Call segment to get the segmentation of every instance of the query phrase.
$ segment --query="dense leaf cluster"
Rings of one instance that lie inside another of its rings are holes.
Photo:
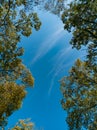
[[[0,84],[0,126],[4,126],[3,127],[6,125],[7,121],[8,120],[6,120],[8,116],[10,116],[13,112],[21,107],[22,101],[26,94],[26,91],[24,90],[24,86],[20,85],[18,85],[14,82],[9,82],[5,81],[7,82],[3,84]]]
[[[7,119],[13,112],[21,107],[22,101],[23,99],[26,95],[25,88],[29,86],[33,86],[34,82],[34,79],[30,71],[24,66],[20,57],[21,56],[23,55],[24,51],[25,50],[21,47],[18,47],[18,43],[20,42],[21,38],[21,36],[25,36],[27,37],[31,35],[32,33],[32,28],[36,29],[34,30],[39,30],[41,25],[41,23],[37,15],[37,13],[31,12],[32,13],[25,12],[25,7],[27,3],[27,1],[25,0],[4,0],[0,1],[0,125],[2,128],[2,130],[7,123]]]
[[[29,119],[26,119],[26,120],[19,120],[19,122],[17,123],[14,128],[12,128],[11,130],[33,130],[34,128],[33,126],[35,125],[32,122],[31,123]],[[10,129],[9,130],[10,130]]]
[[[67,122],[70,130],[80,130],[84,128],[88,130],[96,130],[97,128],[97,1],[95,0],[74,0],[74,1],[70,3],[69,7],[65,9],[63,14],[62,16],[62,20],[64,24],[64,29],[65,29],[73,34],[72,38],[70,43],[71,43],[73,48],[81,49],[82,46],[86,46],[86,58],[83,62],[79,59],[75,62],[74,66],[70,69],[69,76],[64,77],[61,81],[61,90],[63,94],[62,104],[63,108],[67,111],[68,115],[67,116]]]
[[[92,70],[88,67],[88,63],[86,62],[82,62],[82,61],[78,59],[75,63],[75,64],[71,69],[69,73],[69,76],[64,77],[61,81],[61,90],[64,96],[62,102],[61,102],[63,107],[67,112],[68,113],[67,122],[69,125],[70,130],[78,129],[82,129],[82,127],[86,128],[90,130],[91,130],[91,126],[92,126],[94,130],[96,130],[97,128],[96,126],[97,122],[97,67],[95,68],[96,70]]]
[[[91,1],[93,0],[83,0],[85,1],[81,0],[74,0],[74,1],[70,3],[69,8],[64,10],[64,13],[62,15],[62,20],[64,24],[64,29],[68,30],[70,33],[72,30],[73,36],[71,40],[71,44],[78,49],[82,48],[81,47],[81,45],[87,45],[89,43],[93,43],[97,44],[97,1],[95,0]]]

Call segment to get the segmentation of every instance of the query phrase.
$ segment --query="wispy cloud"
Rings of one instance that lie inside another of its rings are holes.
[[[53,61],[57,61],[55,62],[57,63],[54,62],[54,65],[52,69],[48,74],[49,75],[54,72],[59,73],[57,72],[61,72],[60,71],[66,64],[65,65],[66,58],[69,58],[67,56],[69,52],[70,54],[71,49],[72,49],[70,45],[68,48],[67,46],[66,50],[64,46],[63,49],[62,49],[53,57]]]
[[[52,95],[51,94],[52,89],[54,85],[55,75],[54,75],[51,81],[51,82],[48,92],[48,96]]]
[[[33,65],[39,58],[40,58],[47,54],[56,44],[59,39],[63,37],[61,36],[64,36],[64,32],[63,28],[61,28],[59,29],[55,32],[46,38],[46,40],[42,43],[40,48],[38,49],[37,53],[32,62]]]
[[[72,49],[71,46],[67,47],[65,50],[65,48],[59,51],[58,55],[57,53],[53,60],[56,61],[56,62],[53,67],[49,74],[48,75],[52,74],[53,72],[53,78],[52,76],[51,84],[48,91],[48,96],[52,95],[51,94],[52,88],[53,88],[56,77],[61,73],[64,72],[65,69],[72,64],[72,61],[71,61],[67,63],[65,63],[66,59],[65,58],[68,54],[69,52],[70,54],[71,49]]]
[[[52,81],[51,79],[51,84],[48,91],[48,95],[50,96],[52,91],[52,89],[54,86],[55,80],[58,76],[59,75],[63,73],[64,71],[65,73],[65,69],[67,72],[67,68],[71,66],[73,64],[75,57],[74,57],[71,56],[74,55],[76,53],[77,53],[77,51],[71,49],[73,48],[69,45],[67,48],[63,47],[63,49],[59,51],[53,59],[53,61],[57,61],[53,63],[55,64],[54,65],[52,69],[49,73],[48,76],[53,74]],[[81,52],[79,52],[78,51],[78,55],[76,57],[77,58],[83,58],[83,53]],[[69,60],[68,60],[70,56],[71,57],[73,58]]]
[[[71,61],[70,63],[68,63],[64,65],[61,64],[59,69],[57,69],[57,70],[54,74],[52,78],[50,86],[48,92],[48,96],[50,96],[52,91],[52,89],[54,86],[55,80],[59,74],[60,73],[66,69],[66,67],[70,66],[72,63]],[[61,67],[61,65],[62,65],[62,66]]]

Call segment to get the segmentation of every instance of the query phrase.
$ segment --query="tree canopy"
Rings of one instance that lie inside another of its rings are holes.
[[[61,85],[61,89],[63,96],[63,98],[61,102],[63,107],[63,109],[67,111],[67,122],[70,130],[80,129],[78,130],[80,130],[84,128],[90,130],[96,130],[97,128],[97,1],[95,0],[74,0],[74,1],[70,3],[69,7],[65,9],[62,15],[62,20],[64,24],[64,29],[68,30],[67,31],[72,33],[72,38],[70,43],[71,43],[73,48],[77,48],[78,50],[82,48],[82,46],[86,46],[86,60],[85,58],[83,62],[79,59],[78,58],[74,65],[71,69],[68,76],[66,76],[62,79],[60,83]]]
[[[14,128],[12,128],[11,130],[34,130],[34,124],[29,119],[26,119],[26,120],[19,120],[19,122],[14,126]],[[9,130],[10,130],[10,129]]]
[[[31,13],[27,12],[25,12],[25,7],[27,3],[27,1],[25,0],[4,0],[0,1],[0,125],[3,129],[7,123],[7,119],[13,112],[21,107],[22,103],[23,100],[26,95],[26,91],[25,88],[29,86],[33,86],[34,82],[34,79],[31,73],[22,62],[20,56],[22,56],[24,52],[24,50],[22,47],[18,47],[18,43],[20,42],[21,38],[22,35],[27,37],[31,35],[32,33],[32,28],[36,29],[34,30],[39,30],[41,25],[41,23],[36,13],[32,11]]]
[[[27,1],[17,0],[14,1],[10,0],[5,1],[5,0],[1,2],[0,9],[0,68],[1,72],[5,74],[6,73],[13,72],[18,66],[18,64],[20,69],[20,64],[22,63],[21,59],[18,57],[22,55],[24,51],[22,47],[17,47],[17,43],[20,42],[22,34],[23,35],[29,37],[32,33],[32,27],[36,29],[37,31],[40,27],[41,23],[36,13],[27,13],[25,12],[23,7],[21,6],[25,6],[25,5]]]
[[[79,58],[75,63],[75,64],[71,69],[69,73],[69,76],[64,77],[61,81],[61,90],[63,94],[63,98],[61,103],[62,103],[63,108],[67,111],[68,116],[67,117],[67,122],[69,125],[69,129],[72,130],[85,128],[91,130],[91,129],[96,130],[97,128],[97,93],[97,65],[96,68],[91,70],[87,62],[82,62]]]
[[[41,10],[46,11],[47,11],[56,15],[61,16],[61,14],[65,7],[65,4],[66,0],[28,0],[27,5],[26,3],[26,8],[29,9],[29,8],[34,10],[33,6],[34,7],[36,7]]]
[[[70,3],[69,7],[65,9],[63,14],[62,15],[62,20],[64,24],[64,29],[66,29],[68,31],[73,33],[73,38],[72,36],[71,42],[72,46],[78,49],[80,49],[82,45],[86,45],[90,43],[95,43],[97,46],[97,12],[96,14],[97,10],[97,1],[95,0],[74,0],[74,1]]]
[[[22,101],[26,94],[26,92],[24,88],[24,86],[16,84],[15,82],[7,82],[3,84],[0,84],[0,126],[4,127],[7,123],[7,117],[11,115],[13,112],[21,107]]]
[[[63,98],[61,102],[63,107],[63,109],[67,111],[67,122],[70,130],[74,130],[76,129],[80,130],[83,128],[91,130],[96,130],[97,128],[97,69],[97,0],[75,0],[70,3],[68,7],[65,7],[64,0],[45,0],[47,1],[42,0],[36,1],[38,0],[0,0],[0,126],[3,130],[7,123],[7,119],[12,113],[20,108],[22,104],[22,102],[26,95],[26,87],[33,86],[34,82],[34,79],[31,73],[22,62],[20,57],[23,55],[24,51],[23,47],[19,47],[18,44],[21,40],[23,36],[29,37],[32,33],[34,28],[37,32],[40,29],[41,23],[38,17],[37,13],[33,12],[33,9],[28,12],[29,8],[29,4],[33,8],[33,5],[37,7],[41,3],[43,4],[42,8],[55,14],[60,15],[63,11],[62,17],[61,16],[65,28],[68,32],[72,32],[72,36],[71,43],[73,48],[81,49],[82,46],[86,46],[87,51],[86,55],[86,59],[83,61],[78,59],[72,67],[70,71],[68,76],[66,76],[60,81],[62,94],[63,94]],[[20,120],[12,130],[20,130],[24,129],[31,130],[33,129],[33,124],[28,121]],[[63,10],[64,8],[64,13]]]

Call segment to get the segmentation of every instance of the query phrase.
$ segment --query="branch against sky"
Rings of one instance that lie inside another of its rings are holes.
[[[34,130],[34,123],[31,122],[30,119],[27,119],[23,120],[19,120],[15,126],[12,128],[8,130]]]

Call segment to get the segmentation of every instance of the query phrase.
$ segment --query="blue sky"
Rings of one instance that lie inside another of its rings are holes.
[[[18,120],[18,119],[22,119],[31,118],[31,121],[33,121],[38,129],[38,130],[42,130],[42,128],[45,130],[69,130],[65,121],[66,117],[66,113],[62,108],[60,101],[62,97],[62,95],[60,91],[60,86],[59,81],[63,76],[68,75],[68,72],[70,68],[73,64],[77,58],[84,58],[84,52],[82,51],[77,51],[76,49],[72,49],[71,45],[69,45],[70,37],[71,39],[71,34],[69,34],[65,31],[63,29],[63,25],[60,19],[56,16],[52,14],[45,12],[44,13],[40,11],[39,14],[40,19],[42,22],[42,26],[40,30],[38,31],[33,30],[33,31],[32,35],[28,38],[23,37],[21,40],[20,46],[22,46],[25,48],[25,52],[22,58],[23,59],[23,63],[30,69],[35,79],[34,89],[28,88],[28,92],[27,97],[24,99],[23,104],[21,109],[15,112],[14,112],[12,116],[10,116],[9,121],[8,127],[6,129],[9,127],[13,127]]]

